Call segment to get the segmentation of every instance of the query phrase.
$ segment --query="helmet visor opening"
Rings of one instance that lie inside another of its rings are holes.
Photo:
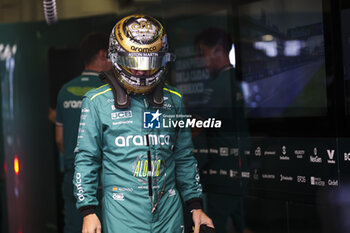
[[[158,69],[165,66],[168,62],[175,61],[175,55],[171,53],[137,53],[123,53],[119,52],[116,57],[116,58],[115,62],[120,65],[129,69],[140,70],[153,70]]]

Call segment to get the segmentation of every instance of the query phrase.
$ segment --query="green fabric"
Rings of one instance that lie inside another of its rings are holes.
[[[60,89],[57,100],[56,115],[56,123],[63,125],[64,156],[64,164],[65,170],[69,170],[73,169],[74,161],[74,149],[75,149],[80,117],[81,107],[81,101],[83,96],[87,91],[100,86],[103,84],[98,77],[98,73],[90,71],[84,71],[81,75],[75,78],[67,83]]]
[[[193,148],[190,129],[180,128],[178,132],[178,137],[175,141],[176,133],[175,129],[160,128],[156,129],[144,129],[144,113],[159,110],[163,117],[167,115],[184,114],[182,99],[178,91],[169,87],[164,88],[164,107],[158,109],[149,105],[147,96],[137,95],[131,95],[131,107],[123,110],[115,109],[113,95],[108,85],[100,89],[89,91],[83,100],[80,126],[76,151],[74,184],[78,208],[91,205],[98,205],[95,195],[98,181],[98,171],[102,165],[102,174],[103,198],[102,202],[103,214],[103,229],[105,233],[132,232],[146,233],[151,232],[183,232],[182,208],[180,194],[185,201],[194,198],[200,198],[202,191],[197,170],[197,163],[192,154]],[[148,196],[147,163],[147,150],[149,150],[152,158],[154,170],[152,178],[155,203],[166,178],[165,192],[155,213],[151,213],[152,205]],[[151,137],[150,146],[147,146],[145,137],[148,133]],[[167,164],[164,168],[163,160]]]

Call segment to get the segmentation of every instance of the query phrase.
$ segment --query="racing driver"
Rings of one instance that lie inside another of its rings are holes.
[[[162,117],[171,117],[170,121],[179,121],[184,114],[182,95],[178,90],[165,84],[164,79],[167,69],[167,63],[175,60],[175,55],[168,52],[167,37],[162,25],[155,19],[146,15],[130,15],[120,20],[114,27],[110,36],[108,56],[113,66],[112,71],[100,73],[100,77],[106,84],[90,91],[83,98],[75,161],[74,185],[78,208],[84,216],[83,233],[101,233],[101,223],[94,211],[98,203],[96,193],[100,173],[103,188],[102,213],[103,233],[180,233],[184,231],[182,204],[181,199],[186,203],[191,211],[196,233],[198,233],[201,225],[214,228],[212,221],[202,210],[202,191],[197,170],[197,163],[192,154],[193,149],[190,130],[184,127],[162,127]]]

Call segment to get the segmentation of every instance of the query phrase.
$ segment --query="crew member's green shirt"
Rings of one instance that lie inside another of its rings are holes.
[[[64,159],[64,166],[65,170],[69,170],[73,169],[74,163],[74,150],[76,146],[80,117],[82,98],[86,92],[103,84],[98,77],[99,73],[92,71],[84,70],[81,75],[75,78],[64,85],[60,90],[58,95],[56,111],[56,124],[64,126],[63,127]]]

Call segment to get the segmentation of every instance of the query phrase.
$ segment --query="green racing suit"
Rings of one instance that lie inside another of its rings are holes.
[[[197,169],[197,162],[192,155],[193,148],[190,129],[183,127],[164,127],[162,119],[167,122],[178,120],[185,114],[183,105],[182,96],[176,89],[167,86],[163,87],[164,105],[158,108],[149,104],[147,95],[130,95],[131,103],[128,109],[116,109],[114,105],[114,98],[110,86],[107,84],[90,91],[83,98],[79,131],[76,148],[74,183],[77,206],[84,216],[94,212],[94,207],[98,205],[96,197],[99,175],[99,169],[102,168],[101,177],[103,191],[102,208],[102,228],[104,233],[124,233],[129,232],[136,233],[157,232],[162,233],[167,232],[171,233],[184,232],[183,215],[181,198],[193,209],[200,208],[202,190]],[[150,160],[152,165],[152,171],[148,172],[148,164]],[[149,196],[149,187],[151,183],[153,195]],[[154,206],[160,200],[155,211],[151,213]],[[160,198],[163,188],[165,194]],[[148,157],[148,150],[151,157],[151,161]]]

